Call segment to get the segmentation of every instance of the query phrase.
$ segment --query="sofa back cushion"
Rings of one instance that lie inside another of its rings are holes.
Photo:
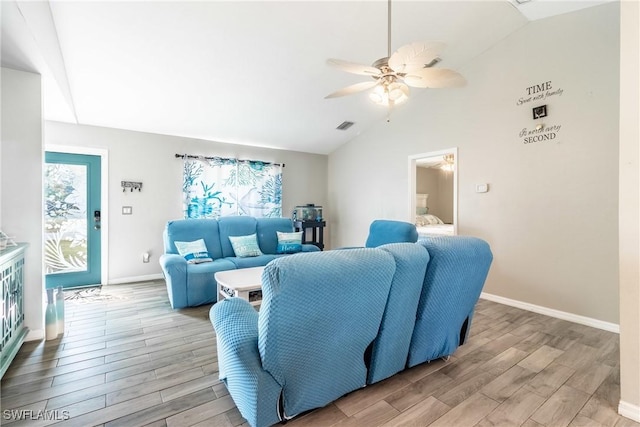
[[[310,409],[323,406],[343,395],[365,385],[367,373],[365,362],[367,349],[377,335],[395,270],[395,262],[391,253],[378,249],[359,248],[351,250],[305,253],[273,260],[265,268],[262,278],[263,299],[259,314],[258,344],[263,367],[278,383],[283,385],[284,412],[287,417]]]
[[[418,240],[418,233],[415,225],[414,224],[402,221],[390,220],[375,220],[370,224],[369,234],[364,247],[377,247],[384,244],[405,242],[414,243]]]
[[[203,238],[208,252],[213,259],[218,259],[223,257],[223,253],[221,248],[218,221],[214,219],[183,219],[181,220],[168,221],[163,232],[164,249],[165,253],[174,254],[179,254],[175,244],[176,241],[187,242],[192,242]]]
[[[293,232],[293,224],[291,218],[257,218],[257,232],[259,245],[263,253],[268,254],[277,254],[277,244],[278,246],[277,232]]]
[[[482,239],[466,236],[433,236],[416,243],[425,247],[429,253],[430,257],[418,306],[417,317],[409,352],[408,363],[409,367],[452,354],[465,339],[468,334],[474,309],[483,288],[493,257],[489,245]]]
[[[256,232],[256,226],[257,222],[256,218],[248,216],[226,216],[218,219],[220,234],[220,243],[222,250],[223,257],[232,257],[236,256],[230,241],[229,236],[245,236],[257,233]]]
[[[372,351],[371,365],[368,375],[368,384],[375,383],[391,376],[405,368],[416,318],[416,314],[427,266],[429,262],[429,254],[423,246],[412,243],[394,243],[380,246],[377,248],[387,251],[393,255],[396,264],[396,268],[379,333],[374,343]]]

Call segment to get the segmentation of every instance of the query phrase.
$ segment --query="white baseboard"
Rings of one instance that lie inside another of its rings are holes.
[[[28,333],[25,338],[25,342],[28,341],[38,341],[44,339],[45,335],[45,333],[44,329],[38,329],[36,330],[30,329]]]
[[[490,294],[483,292],[480,297],[484,299],[511,306],[529,311],[572,322],[595,328],[600,329],[619,334],[620,330],[619,324],[616,324],[574,314],[524,302]]]
[[[163,275],[160,273],[156,274],[146,275],[140,276],[128,277],[116,279],[109,280],[108,285],[120,284],[129,283],[149,281],[163,279]]]
[[[618,409],[618,413],[623,416],[637,422],[640,422],[640,406],[629,403],[620,400]]]

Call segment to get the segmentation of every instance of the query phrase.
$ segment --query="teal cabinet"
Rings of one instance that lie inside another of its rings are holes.
[[[28,331],[24,324],[24,254],[27,244],[20,243],[16,246],[10,246],[0,251],[0,286],[2,295],[1,308],[1,316],[0,369],[0,378],[2,377],[20,348]]]

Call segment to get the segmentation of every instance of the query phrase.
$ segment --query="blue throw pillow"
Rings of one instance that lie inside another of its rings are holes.
[[[203,239],[201,239],[191,242],[186,242],[176,241],[174,242],[179,254],[185,258],[188,263],[195,263],[212,262],[213,260],[207,250],[205,243]]]
[[[257,240],[256,233],[250,235],[244,236],[229,236],[230,241],[234,251],[236,257],[253,257],[263,255],[258,245]]]
[[[302,251],[302,231],[286,233],[277,231],[277,235],[278,243],[276,251],[279,254],[290,254],[300,252]]]

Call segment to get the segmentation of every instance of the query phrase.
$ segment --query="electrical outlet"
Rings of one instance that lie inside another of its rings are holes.
[[[149,263],[150,254],[147,252],[146,252],[142,254],[142,257],[143,263]]]

